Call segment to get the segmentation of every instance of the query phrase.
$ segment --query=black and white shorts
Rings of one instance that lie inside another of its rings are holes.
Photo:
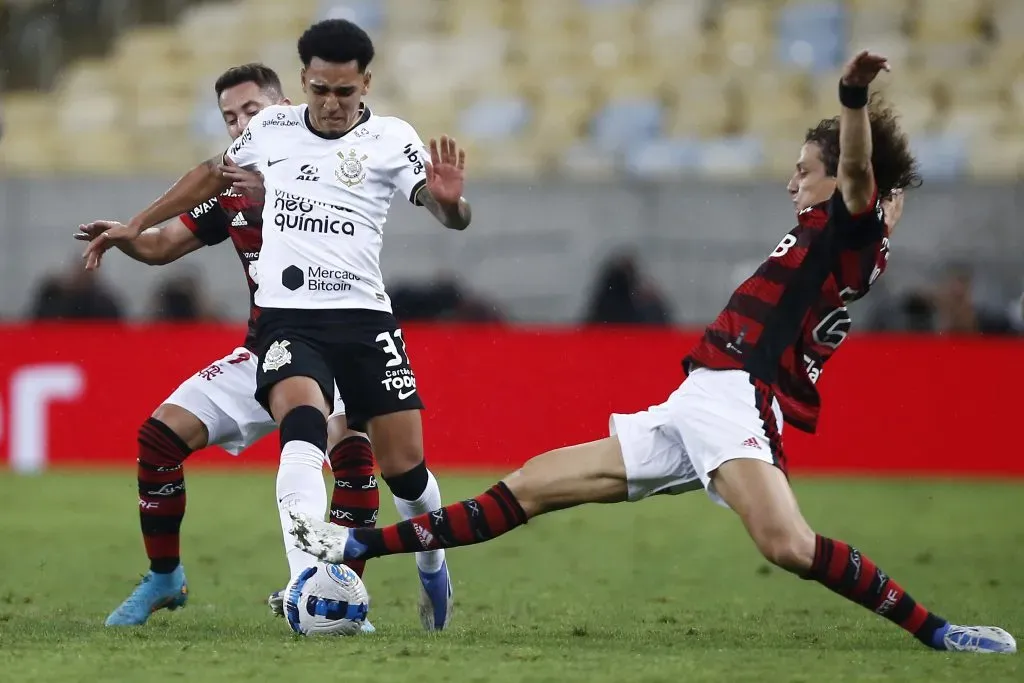
[[[278,381],[297,376],[311,377],[319,384],[329,405],[333,404],[335,384],[345,405],[349,424],[361,425],[371,418],[401,411],[423,409],[423,404],[417,392],[415,376],[410,365],[402,332],[395,317],[387,312],[359,309],[302,310],[298,309],[263,309],[257,322],[256,347],[259,354],[255,398],[269,412],[269,391]]]

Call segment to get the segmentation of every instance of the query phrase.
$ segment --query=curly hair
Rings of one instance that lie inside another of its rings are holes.
[[[298,39],[298,51],[302,64],[307,67],[315,57],[331,63],[345,63],[356,60],[360,72],[364,72],[375,56],[375,50],[371,39],[365,31],[353,22],[342,19],[327,19],[313,25]]]
[[[873,93],[868,106],[872,140],[872,166],[880,197],[886,195],[897,189],[920,187],[922,181],[917,162],[911,152],[908,139],[900,128],[896,112],[884,102],[878,93]],[[822,159],[830,176],[837,176],[840,150],[839,143],[839,116],[823,120],[806,132],[805,143],[815,143],[820,147]]]

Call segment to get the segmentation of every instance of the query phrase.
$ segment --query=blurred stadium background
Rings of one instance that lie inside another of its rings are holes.
[[[426,217],[396,201],[384,250],[384,271],[402,317],[563,323],[603,321],[699,326],[715,314],[730,291],[793,219],[783,189],[807,126],[836,112],[836,80],[842,60],[855,48],[870,47],[890,55],[896,71],[885,80],[922,164],[926,187],[912,195],[894,247],[893,267],[860,309],[860,329],[1013,333],[1021,329],[1023,231],[1019,224],[1024,146],[1024,6],[1019,0],[503,0],[146,0],[0,0],[1,114],[4,132],[0,150],[0,317],[244,318],[247,297],[230,249],[211,249],[155,272],[119,257],[108,259],[100,281],[73,274],[78,247],[68,236],[80,221],[102,217],[127,218],[192,164],[227,144],[211,85],[215,76],[230,65],[261,59],[281,72],[289,96],[300,100],[295,38],[313,19],[349,17],[367,28],[378,44],[371,105],[413,121],[424,137],[450,132],[469,149],[470,196],[478,209],[470,235],[441,235]]]
[[[941,613],[1024,631],[1022,603],[1012,598],[1024,554],[1018,395],[1024,380],[1021,307],[1024,288],[1024,0],[0,0],[0,497],[6,514],[0,516],[0,679],[51,681],[235,680],[356,675],[378,680],[537,681],[732,681],[1021,681],[1017,657],[956,662],[925,652],[891,625],[762,565],[736,521],[697,494],[636,505],[582,509],[540,520],[509,538],[452,555],[459,604],[454,633],[425,640],[414,618],[412,561],[383,561],[368,574],[379,638],[342,644],[289,640],[262,602],[284,577],[271,471],[279,455],[272,435],[234,462],[216,448],[188,461],[189,510],[182,543],[193,598],[184,613],[158,614],[143,633],[113,634],[99,626],[144,566],[134,505],[137,427],[179,382],[240,343],[248,296],[232,247],[204,249],[175,264],[154,270],[113,253],[97,277],[83,273],[72,233],[84,220],[130,217],[188,168],[228,145],[211,83],[228,66],[259,60],[279,70],[290,98],[301,101],[295,40],[318,17],[347,17],[366,27],[378,45],[370,106],[412,121],[424,138],[451,132],[466,148],[474,224],[466,234],[450,234],[400,200],[386,225],[383,266],[426,402],[425,449],[449,499],[475,494],[493,478],[463,478],[456,469],[507,471],[538,451],[602,435],[609,412],[645,409],[679,384],[679,357],[794,220],[785,187],[807,126],[836,113],[839,65],[856,48],[886,52],[895,71],[883,80],[920,159],[926,185],[909,196],[886,275],[854,311],[856,333],[826,372],[821,433],[812,438],[788,429],[785,443],[795,473],[839,475],[832,481],[798,478],[796,484],[807,518],[861,546]],[[950,482],[854,480],[849,474],[948,478]],[[66,470],[40,477],[13,476],[52,465]],[[195,471],[203,463],[231,466],[228,474]],[[87,568],[87,591],[66,568]],[[395,519],[384,494],[380,521]]]

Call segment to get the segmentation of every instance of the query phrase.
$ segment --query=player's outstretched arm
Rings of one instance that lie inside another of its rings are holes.
[[[875,191],[875,181],[871,162],[872,152],[872,142],[868,108],[868,87],[881,70],[889,70],[888,58],[862,50],[845,66],[838,90],[841,105],[839,138],[840,152],[838,168],[838,186],[848,210],[853,214],[860,214],[869,208]]]
[[[136,235],[147,229],[168,221],[217,196],[229,188],[233,181],[221,172],[220,167],[224,161],[223,155],[218,155],[198,165],[182,177],[163,195],[130,220],[127,227],[136,231]]]
[[[429,144],[430,160],[426,165],[426,183],[417,196],[417,200],[446,228],[462,231],[468,227],[472,219],[472,211],[469,203],[462,195],[464,187],[465,150],[459,148],[455,140],[446,136],[441,136],[440,145],[436,139],[431,139]]]
[[[224,158],[220,154],[197,166],[182,177],[165,193],[127,223],[105,230],[90,241],[83,255],[88,270],[98,268],[103,254],[112,246],[118,246],[134,240],[145,230],[175,218],[208,200],[220,194],[233,183],[218,170]]]
[[[132,259],[148,265],[166,265],[204,246],[203,242],[178,218],[164,225],[145,230],[134,240],[116,244],[119,250]],[[124,227],[119,223],[112,221],[95,221],[86,225],[79,226],[79,232],[75,234],[75,239],[91,242],[108,230]]]

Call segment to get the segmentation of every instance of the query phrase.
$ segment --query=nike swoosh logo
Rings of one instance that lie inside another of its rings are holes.
[[[412,388],[407,391],[399,391],[397,395],[400,400],[404,400],[416,393],[416,389]]]
[[[283,159],[275,160],[268,160],[268,165],[267,163],[268,168],[279,163],[288,159],[289,158],[281,158]]]

